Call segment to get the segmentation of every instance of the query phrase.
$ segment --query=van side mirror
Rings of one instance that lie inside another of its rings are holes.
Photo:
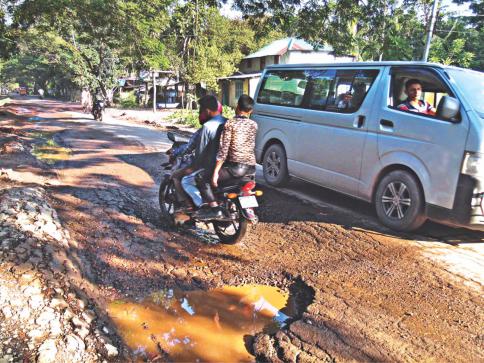
[[[437,110],[437,117],[448,121],[456,123],[460,121],[458,117],[460,109],[460,103],[457,99],[450,96],[443,96],[438,105]]]

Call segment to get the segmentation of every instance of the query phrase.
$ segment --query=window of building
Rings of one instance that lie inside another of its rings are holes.
[[[246,62],[247,62],[246,65],[247,63],[247,68],[252,68],[252,59],[247,59]]]
[[[260,60],[260,70],[264,70],[265,68],[265,57],[261,57]]]
[[[279,64],[279,57],[280,56],[276,55],[274,57],[274,64]]]
[[[243,94],[243,81],[239,80],[238,79],[235,83],[235,98],[238,102],[239,97]]]

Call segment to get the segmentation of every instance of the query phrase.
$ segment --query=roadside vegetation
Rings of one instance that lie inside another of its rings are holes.
[[[48,164],[53,164],[59,161],[66,160],[68,159],[71,153],[70,149],[62,147],[55,141],[53,137],[53,133],[35,133],[31,136],[38,140],[33,145],[32,150],[32,154],[38,159]]]
[[[166,118],[169,120],[179,124],[195,128],[201,127],[198,117],[198,110],[194,110],[182,109],[183,110],[178,110],[173,113]],[[227,118],[231,118],[235,116],[235,110],[228,106],[223,106],[223,113],[222,111],[223,116]]]
[[[132,108],[136,108],[140,106],[138,104],[136,101],[136,97],[133,92],[123,94],[120,98],[118,103],[120,108],[128,109]]]
[[[222,15],[220,8],[226,1],[200,0],[196,2],[176,0],[124,1],[95,1],[81,0],[67,3],[60,0],[2,0],[0,6],[0,85],[24,85],[34,92],[41,88],[58,97],[71,98],[78,94],[80,87],[99,88],[106,96],[116,87],[119,76],[154,69],[173,71],[183,85],[202,85],[209,91],[218,91],[217,78],[231,75],[243,57],[276,39],[291,36],[304,38],[316,46],[331,45],[337,55],[353,55],[358,60],[420,60],[424,51],[426,32],[429,26],[433,0],[399,1],[391,0],[345,1],[330,0],[322,2],[293,0],[285,1],[253,0],[233,2],[233,9],[242,13],[242,18],[235,19]],[[484,3],[479,0],[454,0],[455,4],[467,6],[470,10],[454,12],[440,1],[429,60],[442,63],[482,70],[484,66],[483,17]],[[126,105],[132,105],[132,97],[121,101]],[[187,88],[189,93],[195,93],[194,88]]]

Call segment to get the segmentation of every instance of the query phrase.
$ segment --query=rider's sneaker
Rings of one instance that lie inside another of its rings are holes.
[[[223,211],[221,207],[217,206],[218,207],[203,207],[197,211],[194,215],[194,217],[200,220],[211,220],[224,219],[225,217]]]
[[[181,206],[176,208],[175,207],[174,213],[178,213],[189,214],[193,213],[195,211],[194,207],[190,206]]]

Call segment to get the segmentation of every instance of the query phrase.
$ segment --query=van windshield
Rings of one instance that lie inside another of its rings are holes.
[[[484,73],[475,71],[460,69],[447,69],[448,74],[453,78],[458,85],[460,89],[464,91],[465,97],[471,104],[473,108],[480,116],[484,118],[484,102],[482,101],[484,98]]]

